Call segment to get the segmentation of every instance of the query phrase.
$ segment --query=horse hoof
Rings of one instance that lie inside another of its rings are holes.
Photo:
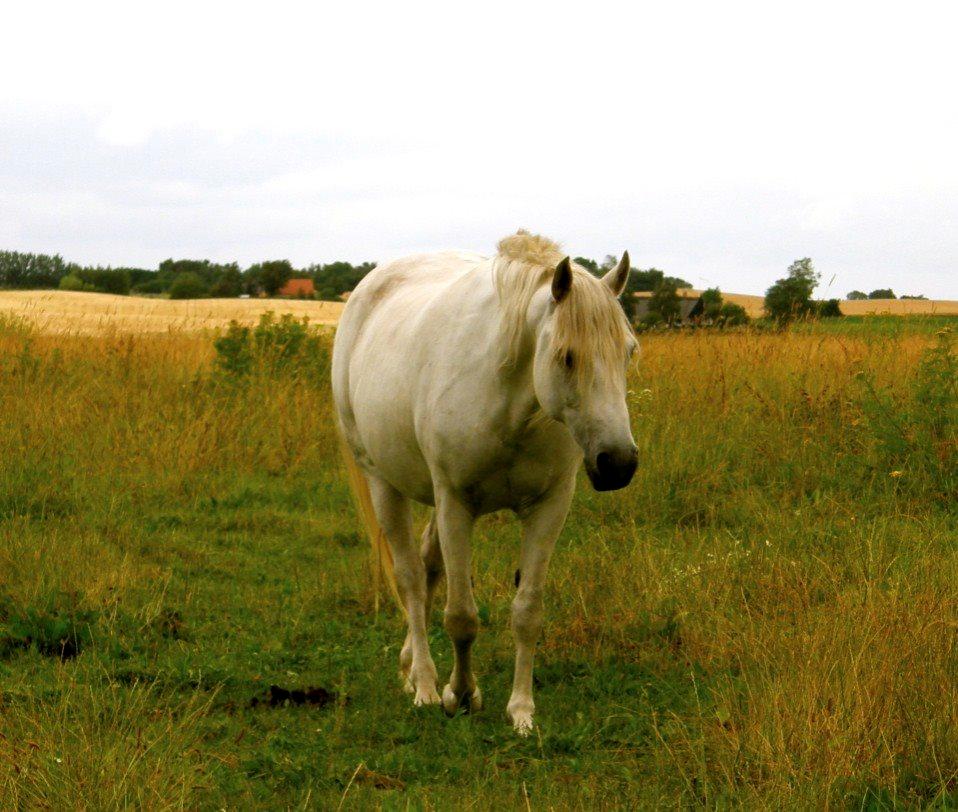
[[[533,713],[534,707],[529,703],[526,707],[518,706],[514,708],[507,708],[507,715],[513,725],[515,732],[521,737],[526,737],[534,730]]]
[[[483,706],[481,691],[477,685],[470,692],[466,692],[463,696],[457,697],[450,684],[446,684],[443,690],[442,699],[443,709],[448,716],[453,716],[461,707],[470,713],[479,712]]]

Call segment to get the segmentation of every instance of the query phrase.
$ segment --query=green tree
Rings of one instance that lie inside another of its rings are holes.
[[[839,300],[832,298],[818,303],[817,312],[818,317],[829,318],[840,317],[844,315],[841,310]]]
[[[213,284],[210,288],[209,295],[212,297],[227,298],[240,296],[243,290],[243,276],[239,269],[236,265],[227,265],[222,268]]]
[[[811,258],[803,258],[792,263],[788,270],[787,276],[776,281],[766,292],[764,305],[767,315],[779,324],[785,324],[794,319],[808,316],[815,312],[815,305],[811,298],[812,294],[820,279],[819,273],[815,272]]]
[[[701,297],[703,304],[703,320],[714,322],[718,320],[723,306],[723,298],[720,289],[716,287],[707,289],[702,293]]]
[[[77,292],[82,291],[93,291],[95,287],[85,282],[77,275],[72,273],[64,276],[60,279],[59,286],[60,290]]]
[[[677,285],[671,280],[663,279],[656,288],[649,301],[649,312],[656,314],[667,324],[671,325],[678,319],[681,311],[680,306],[680,301],[677,291]]]
[[[851,301],[858,300],[865,300],[869,297],[867,294],[861,291],[857,290],[853,290],[847,294],[846,299]]]
[[[892,289],[875,289],[868,294],[868,299],[895,299],[896,297]]]
[[[289,260],[270,260],[251,266],[246,272],[246,283],[251,293],[264,292],[269,296],[274,296],[293,275],[294,270]]]
[[[185,271],[177,275],[169,289],[169,295],[171,299],[189,299],[202,298],[208,295],[208,289],[202,278],[196,273],[189,271]]]

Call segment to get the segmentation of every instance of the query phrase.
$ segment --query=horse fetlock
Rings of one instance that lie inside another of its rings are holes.
[[[471,688],[467,688],[458,693],[454,690],[451,683],[447,683],[443,689],[442,698],[443,709],[447,715],[452,716],[461,708],[471,713],[480,711],[483,706],[482,694],[478,686],[474,682]]]

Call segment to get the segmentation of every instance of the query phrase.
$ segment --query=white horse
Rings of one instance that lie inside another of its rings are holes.
[[[534,650],[542,625],[542,597],[548,563],[571,502],[577,469],[583,459],[595,490],[621,489],[631,481],[638,460],[626,403],[626,371],[637,341],[617,300],[630,273],[628,254],[600,280],[572,262],[550,240],[521,231],[501,241],[493,258],[458,251],[414,256],[377,267],[352,292],[338,326],[332,360],[333,394],[343,436],[361,470],[352,478],[371,504],[377,526],[369,527],[375,545],[385,535],[395,583],[409,626],[400,657],[401,673],[416,705],[441,703],[447,713],[482,707],[481,695],[471,668],[470,649],[479,628],[471,580],[471,532],[477,516],[502,509],[514,510],[523,525],[517,593],[512,606],[512,625],[516,646],[515,677],[507,713],[517,731],[525,736],[533,727],[532,667]],[[434,590],[444,570],[448,582],[444,625],[455,647],[455,665],[440,698],[426,631]],[[410,499],[435,508],[418,551],[411,522]]]

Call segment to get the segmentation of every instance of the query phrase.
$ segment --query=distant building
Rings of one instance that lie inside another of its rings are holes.
[[[693,323],[703,315],[704,305],[700,291],[680,287],[677,291],[679,299],[679,314],[675,324],[688,324]],[[626,300],[627,314],[634,323],[640,322],[649,312],[649,308],[652,292],[641,291],[633,294],[630,301]],[[631,303],[631,312],[627,309]]]
[[[313,280],[308,278],[294,278],[287,281],[281,289],[277,293],[278,296],[292,298],[313,298],[315,291]]]

